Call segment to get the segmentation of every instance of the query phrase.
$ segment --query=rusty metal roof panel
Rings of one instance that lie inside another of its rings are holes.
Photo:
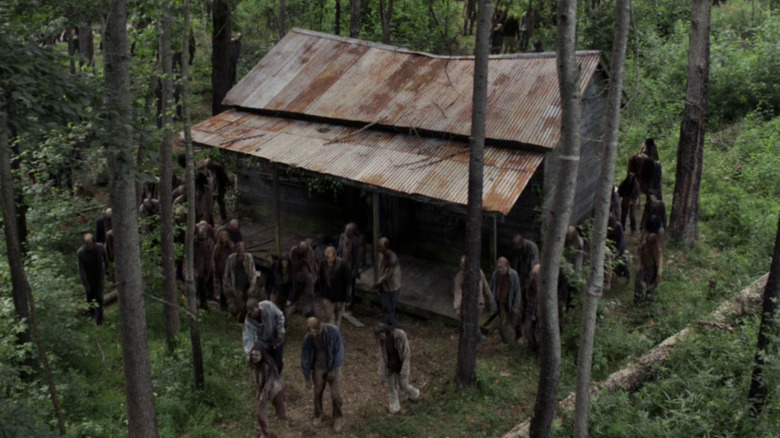
[[[230,110],[192,127],[194,142],[259,157],[265,160],[378,187],[407,195],[463,205],[467,203],[469,147],[465,142],[420,137],[410,134],[366,130],[336,124],[280,118]],[[543,153],[524,150],[486,147],[483,210],[508,214],[543,158]]]
[[[470,136],[474,57],[449,57],[414,52],[404,49],[293,28],[230,92],[223,103],[245,109],[283,112],[346,122],[380,125]],[[514,142],[551,149],[556,147],[560,134],[560,104],[556,63],[554,53],[492,56],[489,62],[489,84],[487,134],[488,139]],[[601,61],[600,52],[590,51],[576,54],[581,68],[581,89],[585,91]]]

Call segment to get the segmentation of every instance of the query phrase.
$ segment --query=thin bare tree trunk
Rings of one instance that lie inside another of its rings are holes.
[[[608,94],[603,158],[595,209],[595,217],[590,249],[590,271],[583,309],[578,356],[576,386],[576,401],[574,431],[574,438],[586,438],[588,434],[589,403],[592,360],[598,303],[603,293],[603,273],[606,237],[611,195],[613,189],[619,133],[621,100],[631,7],[631,0],[616,0],[616,25]]]
[[[203,359],[198,320],[191,315],[198,315],[198,310],[194,277],[194,254],[195,214],[196,195],[195,191],[194,158],[192,141],[189,102],[189,69],[187,59],[189,51],[189,39],[184,37],[182,72],[182,100],[185,142],[186,150],[186,172],[188,208],[185,248],[185,281],[187,294],[188,308],[190,315],[190,332],[193,356],[194,376],[194,385],[196,389],[204,389],[204,372]],[[184,9],[184,27],[188,35],[190,27],[190,13],[189,0],[185,0]]]
[[[172,109],[173,79],[171,44],[171,21],[170,0],[164,0],[162,4],[163,9],[161,20],[160,43],[160,55],[163,75],[162,80],[162,112],[163,136],[160,146],[160,172],[159,191],[161,218],[160,230],[161,234],[162,269],[163,279],[163,293],[166,303],[164,307],[167,351],[172,352],[175,348],[175,338],[180,329],[179,317],[176,288],[176,272],[173,233],[172,166],[173,141],[174,141]]]
[[[764,289],[762,315],[757,344],[757,349],[749,394],[749,398],[751,405],[751,414],[759,415],[767,403],[769,395],[769,389],[763,375],[763,369],[765,365],[765,357],[769,350],[777,351],[776,346],[771,344],[772,340],[777,336],[777,323],[776,318],[778,303],[780,296],[780,218],[779,220],[774,251],[768,280]]]
[[[286,32],[286,0],[279,0],[279,38],[281,39],[285,36]]]
[[[94,40],[92,30],[91,23],[87,22],[77,28],[78,36],[79,54],[82,59],[79,62],[80,67],[85,67],[90,68],[94,67]]]
[[[104,40],[105,100],[108,112],[106,119],[106,140],[108,163],[110,170],[110,196],[113,213],[112,218],[115,232],[116,282],[119,298],[122,353],[125,377],[129,437],[152,438],[157,436],[156,418],[148,348],[140,254],[133,160],[134,152],[132,141],[132,111],[130,91],[129,60],[127,37],[127,9],[125,0],[115,0],[110,3]]]
[[[379,0],[380,14],[380,19],[382,28],[383,42],[385,44],[391,44],[390,29],[390,25],[393,13],[393,0]]]
[[[581,106],[581,94],[579,84],[579,71],[576,59],[577,0],[558,0],[557,64],[562,112],[560,150],[555,153],[558,163],[557,180],[551,195],[550,211],[546,215],[548,221],[543,240],[539,294],[537,298],[540,335],[540,374],[531,427],[531,437],[548,437],[556,411],[561,359],[560,336],[557,309],[557,283],[565,236],[570,219],[579,165]]]
[[[29,308],[26,288],[29,288],[23,266],[23,255],[17,231],[17,217],[15,201],[15,193],[13,177],[11,166],[11,150],[8,134],[7,117],[5,107],[5,102],[0,101],[0,151],[0,196],[2,196],[2,210],[4,220],[3,229],[5,237],[7,255],[11,278],[13,303],[17,316],[21,319],[29,319]],[[28,343],[31,339],[29,328],[18,333],[17,342],[21,345]],[[0,93],[1,100],[4,93]]]
[[[231,43],[232,23],[231,10],[227,0],[214,0],[212,12],[212,22],[213,26],[212,33],[212,114],[215,115],[223,112],[226,108],[222,105],[222,101],[232,86],[231,79],[231,59],[232,47]]]
[[[709,79],[711,0],[693,0],[688,67],[688,80],[678,148],[676,176],[673,201],[669,224],[669,232],[671,236],[682,241],[686,245],[693,245],[698,239],[699,202],[706,120],[707,99]]]
[[[54,380],[38,325],[38,320],[31,288],[26,275],[23,262],[23,256],[17,235],[16,224],[16,210],[13,179],[11,167],[10,150],[4,101],[0,101],[0,201],[2,208],[7,254],[12,280],[12,292],[17,314],[21,319],[26,319],[30,325],[18,335],[18,342],[23,345],[30,341],[30,332],[34,336],[40,362],[43,368],[58,421],[58,425],[61,435],[66,435],[65,423]],[[31,357],[24,360],[30,367],[34,365]],[[0,89],[0,96],[4,95]]]
[[[360,30],[361,1],[362,0],[351,0],[351,13],[350,28],[350,32],[349,36],[352,38],[359,38]]]
[[[486,129],[490,21],[492,16],[492,5],[490,0],[480,0],[475,49],[475,56],[470,147],[468,194],[468,213],[465,244],[467,257],[465,278],[466,286],[464,292],[458,349],[457,372],[458,383],[461,388],[468,388],[474,385],[476,381],[477,331],[479,327],[479,319],[478,298],[481,278],[480,271],[482,223],[484,153]]]
[[[335,29],[335,35],[340,35],[341,27],[341,1],[339,0],[335,0],[335,21],[334,25]]]

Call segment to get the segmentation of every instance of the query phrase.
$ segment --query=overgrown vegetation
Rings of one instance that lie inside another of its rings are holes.
[[[653,307],[637,309],[632,304],[632,284],[616,283],[600,304],[593,368],[593,378],[599,381],[725,301],[767,271],[780,203],[780,35],[780,17],[767,1],[731,0],[713,10],[712,58],[707,142],[702,180],[701,243],[691,250],[667,244],[665,275]],[[96,328],[88,319],[77,317],[84,304],[74,256],[81,233],[90,231],[103,201],[73,197],[57,187],[53,170],[65,160],[77,159],[95,182],[104,184],[106,173],[100,145],[100,115],[92,113],[93,96],[85,93],[77,122],[53,124],[36,117],[25,120],[20,144],[29,165],[23,172],[34,175],[25,186],[30,234],[26,265],[41,317],[41,326],[66,415],[69,437],[126,435],[122,366],[115,320]],[[702,327],[693,341],[683,344],[655,378],[636,393],[603,394],[593,402],[591,425],[592,436],[773,436],[780,426],[780,404],[772,399],[760,418],[748,419],[747,393],[758,326],[756,314],[734,321],[735,333]],[[165,353],[162,309],[158,302],[148,298],[147,316],[160,436],[193,437],[253,435],[252,396],[234,326],[227,325],[221,314],[207,313],[201,320],[207,385],[203,393],[192,392],[189,344],[184,332],[173,355]],[[366,414],[354,431],[358,436],[446,436],[495,437],[530,416],[537,371],[534,358],[518,348],[483,352],[478,361],[479,388],[469,393],[456,392],[454,384],[454,352],[433,345],[428,353],[441,363],[425,392],[429,395],[410,414],[392,418]],[[664,193],[671,194],[685,84],[689,11],[684,1],[635,1],[636,27],[632,30],[621,141],[621,161],[638,150],[645,137],[656,137],[664,169]],[[0,430],[7,436],[50,436],[57,423],[40,373],[20,365],[33,349],[14,342],[24,322],[16,319],[11,300],[8,266],[0,261],[0,381]],[[391,34],[394,44],[445,54],[469,53],[474,39],[460,36],[462,3],[449,0],[426,2],[407,0],[397,4]],[[278,1],[244,1],[235,8],[236,29],[245,33],[239,77],[271,48],[277,36]],[[146,29],[134,31],[138,48],[134,64],[137,123],[151,134],[145,139],[154,151],[153,119],[146,110],[150,74],[155,71],[155,33],[153,21]],[[197,2],[195,36],[199,46],[193,68],[196,120],[206,118],[209,87],[209,22],[203,2]],[[581,48],[609,50],[615,5],[607,1],[581,13]],[[332,32],[334,1],[313,2],[288,1],[288,25]],[[561,396],[565,397],[573,386],[579,328],[578,307],[565,318]],[[150,246],[144,254],[148,296],[160,296],[158,254]],[[362,39],[382,40],[376,3],[365,2]],[[7,66],[27,63],[3,56],[26,56],[23,51],[0,50],[0,80],[28,77]],[[771,350],[765,375],[774,391],[780,390],[780,356]],[[19,38],[0,28],[0,48],[36,43],[34,34]],[[553,27],[547,22],[536,35],[551,49]],[[74,81],[76,87],[84,80],[97,90],[100,73],[89,73]],[[342,36],[348,30],[348,5],[342,1]],[[339,187],[324,179],[315,188],[337,193]],[[556,437],[571,435],[567,420],[555,430]],[[44,62],[65,65],[66,59],[48,59]],[[288,375],[296,375],[295,362],[290,360]],[[625,167],[619,164],[617,177],[622,178]],[[0,14],[3,23],[15,18]],[[145,163],[155,161],[151,152]]]

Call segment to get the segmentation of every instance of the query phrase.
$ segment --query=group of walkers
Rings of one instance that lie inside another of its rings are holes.
[[[301,313],[305,319],[306,333],[302,341],[300,360],[306,388],[313,391],[313,410],[312,425],[316,430],[327,426],[323,412],[323,398],[326,387],[330,390],[332,411],[332,430],[339,433],[343,426],[341,386],[345,347],[340,324],[342,316],[351,302],[355,283],[360,274],[360,238],[354,223],[349,223],[341,235],[337,246],[326,244],[320,261],[316,255],[318,247],[304,241],[292,248],[289,254],[275,259],[266,283],[267,299],[261,300],[253,296],[247,299],[247,316],[243,324],[243,344],[256,386],[256,414],[262,437],[271,435],[267,414],[269,405],[273,404],[278,418],[286,418],[286,400],[282,372],[286,325],[294,314]],[[381,275],[373,287],[380,295],[385,321],[374,328],[374,335],[378,346],[379,376],[388,389],[388,408],[391,414],[400,413],[399,389],[407,394],[410,400],[418,400],[421,392],[409,383],[411,348],[405,331],[397,327],[395,315],[401,284],[401,272],[398,257],[390,248],[388,238],[380,238],[377,243],[380,256]],[[319,286],[319,299],[315,298],[315,286]]]
[[[631,271],[624,225],[629,220],[631,233],[640,232],[639,241],[635,256],[636,264],[634,287],[634,303],[638,305],[653,302],[656,289],[661,280],[663,272],[664,235],[667,225],[666,207],[662,195],[662,169],[654,139],[647,138],[639,153],[632,155],[628,161],[627,175],[618,187],[613,188],[611,201],[607,236],[609,243],[605,255],[605,273],[604,290],[609,292],[614,276],[630,279]],[[498,313],[498,332],[503,344],[516,344],[522,337],[533,352],[539,347],[535,333],[537,321],[537,297],[539,286],[540,263],[538,246],[525,236],[518,234],[513,237],[510,257],[499,257],[489,283],[484,272],[480,271],[478,298],[479,316],[487,308]],[[569,226],[566,234],[557,291],[559,324],[563,322],[563,313],[573,306],[573,298],[584,285],[583,270],[585,242],[577,227]],[[455,276],[453,288],[453,311],[456,317],[461,317],[463,291],[465,287],[465,268],[466,256],[460,258],[460,270]],[[641,204],[641,195],[645,195],[641,218],[637,223],[636,213]],[[485,339],[478,327],[476,335],[479,341]]]
[[[197,223],[194,238],[194,275],[199,306],[207,310],[209,300],[216,300],[231,320],[243,323],[243,344],[256,386],[257,418],[262,436],[270,436],[267,413],[269,404],[273,404],[278,417],[286,418],[286,398],[282,376],[286,326],[293,314],[301,314],[306,330],[301,349],[301,368],[307,388],[313,391],[313,423],[322,428],[324,390],[327,386],[331,392],[333,430],[339,432],[343,426],[341,387],[345,347],[340,328],[342,318],[349,309],[363,260],[361,238],[354,223],[347,224],[335,244],[306,240],[292,247],[287,253],[275,256],[268,276],[262,285],[252,255],[247,251],[237,219],[227,220],[225,190],[229,183],[224,167],[210,160],[205,163],[210,175],[199,172],[196,178],[196,207]],[[646,139],[640,152],[629,159],[626,177],[613,191],[607,237],[613,244],[608,248],[605,275],[605,290],[609,290],[613,275],[630,278],[624,224],[629,225],[632,233],[640,231],[633,301],[638,304],[652,301],[663,272],[663,239],[666,226],[666,213],[661,190],[662,169],[654,139]],[[497,312],[499,337],[504,344],[517,344],[522,337],[530,350],[536,351],[537,298],[541,268],[537,244],[520,234],[513,237],[510,257],[499,257],[490,279],[480,270],[478,305],[480,315],[486,309]],[[396,313],[401,286],[401,268],[399,258],[391,248],[389,239],[382,237],[377,242],[380,275],[371,289],[379,292],[384,321],[373,329],[378,348],[379,374],[388,389],[389,412],[400,413],[399,388],[413,401],[420,397],[420,391],[409,383],[411,351],[407,334],[397,326]],[[106,275],[113,257],[112,209],[106,209],[95,222],[95,233],[83,235],[83,245],[78,251],[79,270],[92,316],[99,325],[103,320],[103,292]],[[583,284],[582,273],[585,243],[578,229],[572,226],[567,231],[558,286],[559,320]],[[453,286],[453,311],[457,318],[462,314],[466,258],[462,255]],[[159,200],[147,195],[139,207],[139,216],[149,224],[159,212]],[[223,226],[216,228],[211,210],[214,200],[218,203]],[[177,187],[174,197],[179,204],[186,191]],[[636,217],[643,193],[645,200],[640,222]],[[176,265],[180,276],[186,266],[180,260]],[[476,336],[481,341],[485,338],[478,326]]]

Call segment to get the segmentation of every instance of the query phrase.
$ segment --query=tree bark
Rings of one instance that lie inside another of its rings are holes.
[[[595,208],[594,226],[591,238],[590,255],[590,270],[583,308],[577,367],[574,438],[588,438],[589,403],[592,360],[598,303],[603,293],[605,243],[612,190],[613,190],[619,134],[621,99],[631,8],[631,0],[616,0],[616,25],[608,94],[603,158]]]
[[[24,271],[23,254],[17,228],[17,215],[15,201],[16,197],[11,164],[11,151],[5,102],[3,98],[4,94],[0,89],[0,191],[3,219],[3,228],[6,244],[6,250],[12,285],[12,296],[15,310],[18,317],[22,320],[29,320],[28,288],[30,288]],[[29,326],[17,335],[17,344],[23,345],[31,341]],[[31,358],[27,358],[27,364],[32,365]]]
[[[65,422],[45,348],[38,326],[33,297],[30,285],[24,268],[23,255],[17,233],[16,210],[10,152],[5,104],[2,100],[3,93],[0,89],[0,203],[2,207],[3,225],[6,241],[6,249],[12,284],[12,292],[15,309],[19,318],[28,322],[27,328],[18,335],[17,341],[21,346],[31,341],[30,332],[34,334],[40,362],[43,368],[58,421],[58,425],[61,436],[66,434]],[[35,366],[32,358],[28,356],[24,361],[29,366]]]
[[[393,13],[393,0],[379,0],[380,14],[380,19],[382,28],[383,42],[385,44],[391,44],[390,29],[390,25]]]
[[[172,164],[173,143],[174,139],[172,110],[173,76],[171,44],[171,21],[170,0],[164,0],[162,4],[163,9],[161,20],[160,43],[160,55],[163,75],[162,80],[162,112],[163,136],[160,146],[160,171],[159,192],[161,216],[160,222],[163,283],[163,294],[167,303],[164,305],[166,340],[168,350],[171,354],[175,348],[175,338],[180,328],[176,286],[176,272],[173,233]]]
[[[751,413],[756,416],[760,414],[768,401],[769,391],[767,384],[763,377],[763,370],[768,350],[776,351],[776,346],[771,344],[772,339],[778,334],[776,317],[778,304],[780,297],[780,220],[779,218],[775,246],[769,276],[764,290],[763,299],[762,317],[759,331],[755,361],[749,392],[749,398],[751,405]]]
[[[352,38],[359,38],[360,31],[361,5],[361,0],[351,0],[351,13],[350,28],[350,32],[349,36]]]
[[[466,268],[465,279],[466,285],[463,298],[457,361],[457,380],[461,388],[471,388],[476,381],[477,330],[479,330],[479,319],[478,298],[481,278],[480,271],[482,223],[484,153],[486,129],[490,21],[492,16],[492,5],[490,0],[481,0],[479,10],[475,47],[475,55],[470,146],[466,240]]]
[[[110,194],[115,235],[116,281],[119,296],[122,355],[124,367],[126,396],[128,409],[128,427],[129,437],[152,438],[157,436],[156,419],[148,349],[141,266],[133,160],[134,150],[132,142],[132,110],[129,87],[129,56],[127,38],[127,10],[125,0],[115,0],[110,3],[104,40],[104,68],[105,82],[104,91],[108,114],[106,118],[106,139],[108,162],[110,170]]]
[[[79,55],[80,55],[79,65],[81,68],[85,67],[90,68],[94,67],[94,40],[91,23],[87,22],[77,28],[78,36]]]
[[[680,240],[686,245],[693,245],[698,239],[699,202],[706,120],[707,99],[709,79],[711,0],[693,0],[691,23],[687,88],[677,156],[677,167],[673,201],[669,224],[669,232],[672,237]]]
[[[212,35],[212,116],[223,112],[226,108],[222,105],[222,101],[232,86],[230,73],[231,69],[230,64],[232,50],[231,41],[232,25],[231,10],[227,0],[213,0],[212,21],[213,26]]]
[[[550,210],[546,216],[548,221],[543,240],[539,294],[537,298],[540,338],[540,374],[531,427],[531,437],[548,437],[557,407],[557,396],[559,385],[561,357],[560,336],[557,309],[557,283],[565,236],[570,219],[579,165],[581,110],[580,104],[579,71],[576,59],[577,0],[558,0],[557,63],[562,113],[560,151],[555,154],[558,161],[557,181],[551,195],[552,202],[548,203]]]
[[[279,36],[280,40],[285,36],[286,32],[286,0],[279,0]]]
[[[335,0],[335,15],[334,19],[335,23],[334,24],[335,30],[334,28],[335,35],[340,35],[341,29],[341,1],[339,0]]]
[[[198,315],[198,310],[194,277],[194,246],[195,224],[195,202],[196,196],[195,191],[194,158],[191,130],[189,102],[189,69],[187,59],[189,51],[189,38],[184,38],[183,48],[182,79],[182,115],[184,123],[183,127],[186,151],[186,177],[188,206],[185,248],[185,281],[187,294],[188,310],[191,315]],[[195,389],[204,389],[204,371],[202,349],[199,330],[199,323],[196,317],[191,316],[189,323],[193,358],[194,382]],[[189,0],[185,0],[184,7],[184,27],[189,35],[190,23],[190,13]]]

